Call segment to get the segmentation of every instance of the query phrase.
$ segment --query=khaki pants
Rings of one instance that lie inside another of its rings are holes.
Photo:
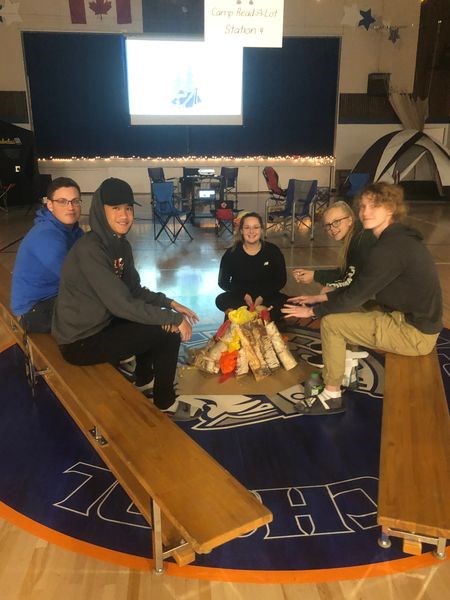
[[[435,346],[438,334],[425,334],[406,322],[403,313],[396,311],[389,313],[378,311],[360,312],[331,314],[322,318],[321,325],[322,352],[324,360],[323,378],[326,385],[335,386],[341,385],[345,369],[345,363],[346,351],[348,344],[356,344],[369,348],[410,356],[416,356],[429,354]]]

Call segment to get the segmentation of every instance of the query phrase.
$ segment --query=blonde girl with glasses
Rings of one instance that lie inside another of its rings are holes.
[[[279,291],[286,285],[287,277],[285,259],[279,248],[274,244],[264,240],[264,228],[261,216],[255,212],[248,212],[241,217],[235,239],[232,247],[227,249],[221,260],[219,272],[218,284],[225,291],[216,298],[216,306],[222,311],[226,313],[230,310],[246,305],[250,307],[257,306],[272,307],[270,314],[272,320],[276,321],[282,318],[280,310],[287,300],[288,296]]]
[[[337,201],[325,210],[322,218],[324,227],[329,237],[336,241],[343,242],[339,258],[339,267],[334,269],[309,270],[305,269],[294,269],[293,274],[296,281],[300,283],[308,284],[314,281],[322,284],[321,294],[350,285],[357,271],[361,267],[370,251],[376,242],[376,238],[370,230],[364,230],[355,215],[351,207],[345,201]]]

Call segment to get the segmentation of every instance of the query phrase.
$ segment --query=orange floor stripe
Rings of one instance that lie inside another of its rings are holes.
[[[436,559],[430,551],[422,555],[392,561],[352,567],[299,571],[264,571],[225,569],[208,567],[190,566],[181,567],[169,562],[165,563],[165,573],[172,576],[196,579],[246,583],[315,583],[356,579],[389,575],[438,564],[443,561]],[[140,557],[108,549],[70,537],[38,523],[0,502],[0,516],[17,527],[64,549],[127,568],[146,571],[153,569],[153,560]]]
[[[7,342],[6,341],[4,346],[0,346],[0,353],[4,352],[5,351],[16,344],[16,342],[12,337],[11,340]]]

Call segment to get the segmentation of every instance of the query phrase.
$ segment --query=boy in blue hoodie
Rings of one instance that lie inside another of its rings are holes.
[[[33,226],[23,239],[18,250],[12,277],[11,308],[16,315],[21,317],[22,324],[27,331],[43,333],[50,332],[54,303],[58,292],[61,268],[69,250],[84,233],[78,224],[81,211],[81,194],[79,185],[70,178],[61,177],[54,180],[48,188],[46,206],[38,209]]]

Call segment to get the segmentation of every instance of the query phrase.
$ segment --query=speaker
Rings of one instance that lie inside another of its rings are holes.
[[[368,75],[367,90],[367,94],[370,96],[388,96],[389,90],[390,73],[371,73]]]
[[[204,0],[142,0],[143,32],[157,35],[192,36],[203,36],[204,32]]]

